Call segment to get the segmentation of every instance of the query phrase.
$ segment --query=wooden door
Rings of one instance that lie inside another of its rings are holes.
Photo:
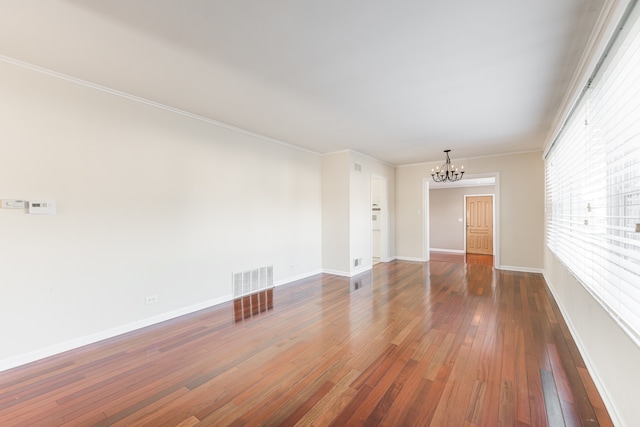
[[[493,255],[493,196],[468,196],[466,199],[466,253],[478,254]]]

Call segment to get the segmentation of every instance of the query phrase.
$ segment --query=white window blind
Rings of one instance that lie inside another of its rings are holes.
[[[636,231],[636,224],[640,224],[640,21],[636,10],[628,20],[622,32],[555,142],[545,160],[546,196],[547,245],[576,277],[640,346],[640,233]]]

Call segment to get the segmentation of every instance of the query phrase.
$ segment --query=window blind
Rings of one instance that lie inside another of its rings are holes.
[[[637,10],[632,13],[601,67],[577,105],[545,159],[547,246],[636,342],[640,347],[640,233],[636,231],[636,224],[640,224],[640,21]]]

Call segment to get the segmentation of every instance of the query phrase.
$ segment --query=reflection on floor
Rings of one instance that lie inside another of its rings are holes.
[[[273,288],[242,297],[234,300],[234,320],[237,322],[250,318],[268,310],[272,310],[274,305],[273,300]]]
[[[359,274],[355,276],[350,278],[350,290],[355,291],[360,289],[366,286],[371,286],[373,282],[373,274],[371,269],[367,271]]]
[[[437,261],[446,262],[467,264],[486,265],[494,265],[494,255],[483,255],[464,253],[448,253],[444,252],[430,251],[430,257],[431,261]]]

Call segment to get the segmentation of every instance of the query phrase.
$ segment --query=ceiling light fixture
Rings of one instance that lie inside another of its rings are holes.
[[[446,161],[441,167],[437,167],[431,171],[431,176],[435,182],[446,182],[448,181],[453,182],[462,179],[464,172],[464,166],[461,166],[460,171],[451,162],[449,155],[450,149],[444,150],[446,157]]]

